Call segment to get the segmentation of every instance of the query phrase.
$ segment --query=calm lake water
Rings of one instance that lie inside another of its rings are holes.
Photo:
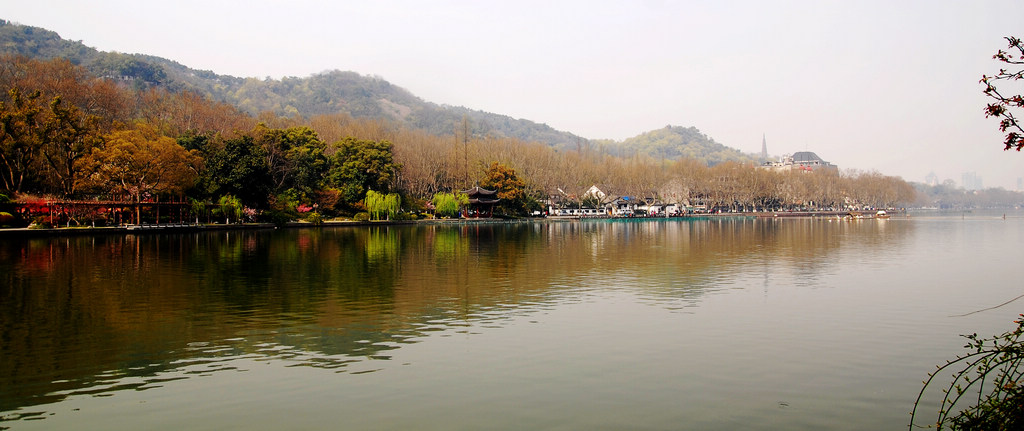
[[[1024,293],[1019,253],[1024,241],[1024,214],[955,214],[847,222],[821,219],[584,221],[486,225],[362,227],[0,240],[0,429],[209,430],[233,429],[460,430],[653,430],[904,429],[925,374],[962,351],[964,333],[995,334],[1011,329],[1024,301],[971,315]]]

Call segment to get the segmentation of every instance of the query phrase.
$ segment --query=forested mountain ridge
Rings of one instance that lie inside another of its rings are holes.
[[[356,118],[382,118],[436,135],[451,135],[462,132],[461,127],[466,124],[474,136],[518,139],[529,142],[540,142],[561,150],[579,149],[583,145],[590,145],[620,156],[644,155],[662,159],[692,158],[713,165],[727,160],[750,161],[752,157],[717,143],[694,128],[670,127],[653,131],[619,142],[609,140],[593,141],[528,120],[461,107],[440,105],[422,100],[410,92],[379,77],[338,70],[323,72],[302,78],[286,77],[279,79],[242,78],[219,74],[206,70],[196,70],[170,60],[148,55],[97,51],[79,41],[65,40],[53,31],[0,20],[0,53],[10,53],[38,59],[62,58],[84,67],[97,76],[123,81],[127,85],[160,87],[175,92],[189,89],[213,100],[226,102],[254,115],[265,112],[287,117],[309,117],[322,114],[344,113]]]

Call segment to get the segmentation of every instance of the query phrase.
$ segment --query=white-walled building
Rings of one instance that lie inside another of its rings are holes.
[[[838,169],[838,167],[822,159],[814,152],[804,151],[802,152],[797,152],[791,155],[786,155],[774,162],[767,162],[761,166],[764,168],[771,169],[778,171],[793,170],[812,171],[820,169]]]

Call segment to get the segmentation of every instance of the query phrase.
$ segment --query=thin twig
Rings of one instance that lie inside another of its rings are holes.
[[[1010,300],[998,305],[991,307],[962,314],[958,315],[952,315],[948,317],[962,317],[978,313],[995,309],[1004,306],[1024,297],[1024,294],[1016,297]]]

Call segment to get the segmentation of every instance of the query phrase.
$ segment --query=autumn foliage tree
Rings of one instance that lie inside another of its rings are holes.
[[[94,148],[86,163],[93,164],[91,181],[102,189],[130,196],[133,201],[138,202],[149,196],[163,194],[179,194],[193,185],[197,176],[198,154],[179,145],[174,139],[156,134],[152,128],[140,128],[113,132],[104,136],[105,145],[101,148]]]
[[[85,68],[60,58],[43,61],[15,55],[0,55],[0,87],[5,91],[15,88],[19,88],[26,93],[37,91],[41,92],[41,100],[50,101],[58,97],[68,106],[75,106],[85,114],[96,118],[102,134],[130,123],[136,113],[137,99],[129,90],[119,87],[116,82],[91,75]]]
[[[497,162],[493,162],[487,170],[479,185],[484,188],[495,190],[499,199],[498,207],[499,211],[509,215],[526,215],[528,211],[530,200],[525,191],[525,182],[517,176],[515,170]]]
[[[59,96],[50,101],[48,117],[43,125],[42,153],[51,183],[63,197],[73,197],[77,188],[91,173],[84,171],[82,159],[91,153],[93,149],[102,145],[98,127],[99,117],[82,112],[78,107],[66,104]]]
[[[20,192],[41,147],[41,130],[39,126],[41,119],[41,111],[37,101],[40,96],[39,92],[25,95],[17,88],[12,88],[9,93],[10,100],[6,102],[0,101],[0,179],[2,183],[3,189],[16,193]]]
[[[241,112],[237,108],[222,102],[214,102],[192,91],[185,91],[176,93],[156,88],[143,91],[138,97],[140,101],[137,115],[143,120],[155,126],[159,132],[172,137],[181,135],[209,133],[218,134],[227,138],[234,137],[236,131],[250,130],[254,127],[255,119]]]

